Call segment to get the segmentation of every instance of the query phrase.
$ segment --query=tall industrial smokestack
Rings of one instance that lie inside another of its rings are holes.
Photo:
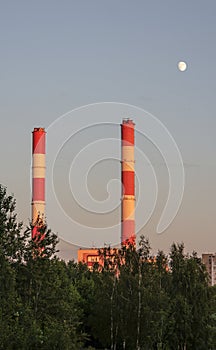
[[[122,144],[121,151],[121,160],[122,182],[122,204],[121,209],[122,213],[121,224],[121,244],[124,245],[132,244],[135,245],[135,190],[134,157],[134,131],[135,123],[130,119],[123,119],[121,126],[121,140]]]
[[[32,131],[33,136],[32,151],[32,226],[36,228],[41,225],[45,224],[45,139],[46,133],[44,128],[34,128],[33,133]],[[36,233],[38,229],[33,229],[32,234],[33,238]]]

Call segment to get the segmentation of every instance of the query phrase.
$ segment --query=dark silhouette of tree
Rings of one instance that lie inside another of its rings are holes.
[[[57,236],[44,224],[37,228],[37,234],[32,238],[32,225],[24,230],[22,224],[17,222],[14,197],[7,195],[5,187],[0,185],[0,349],[9,350],[57,349],[68,350],[94,349],[129,350],[214,350],[216,342],[216,288],[208,286],[208,276],[204,266],[195,252],[190,255],[184,254],[184,244],[173,244],[167,257],[161,250],[153,257],[148,239],[142,236],[137,251],[134,245],[129,244],[119,249],[104,248],[100,251],[102,266],[96,263],[91,271],[82,263],[60,261],[56,256],[58,241]]]

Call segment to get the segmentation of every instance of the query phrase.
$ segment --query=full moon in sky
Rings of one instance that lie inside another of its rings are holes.
[[[178,69],[183,72],[184,71],[187,69],[187,65],[184,61],[180,61],[179,63],[178,61]]]

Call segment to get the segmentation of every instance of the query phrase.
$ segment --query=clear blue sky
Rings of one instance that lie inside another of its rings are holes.
[[[215,157],[216,145],[215,137],[216,121],[215,93],[216,89],[216,46],[216,24],[215,20],[216,4],[214,0],[150,1],[86,1],[9,1],[0,4],[0,100],[1,136],[0,158],[1,162],[0,183],[6,184],[9,193],[13,192],[17,200],[18,217],[26,223],[30,215],[30,200],[31,132],[35,126],[47,127],[61,115],[74,108],[94,102],[111,101],[133,104],[148,111],[157,117],[170,131],[179,147],[185,164],[186,180],[185,193],[180,211],[165,235],[159,236],[155,233],[155,219],[150,220],[143,232],[149,236],[154,249],[160,248],[166,249],[172,241],[184,241],[188,250],[207,251],[216,251],[216,224],[215,220],[216,202],[216,161]],[[188,68],[184,73],[178,72],[177,65],[178,60],[186,60]],[[116,122],[120,123],[122,116],[116,116]],[[52,218],[48,222],[52,228]]]

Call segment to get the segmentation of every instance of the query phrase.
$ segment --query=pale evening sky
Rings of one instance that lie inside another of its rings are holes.
[[[73,109],[84,105],[106,101],[122,103],[136,106],[152,114],[162,122],[172,135],[180,150],[185,167],[185,192],[179,212],[167,230],[161,236],[156,233],[159,212],[163,209],[163,191],[167,191],[166,176],[160,159],[146,142],[140,140],[136,134],[137,146],[144,151],[148,149],[147,155],[154,164],[160,190],[157,209],[142,230],[150,239],[153,249],[162,249],[167,250],[173,241],[184,242],[188,251],[216,251],[216,222],[215,218],[216,206],[216,143],[215,139],[216,121],[215,93],[216,89],[216,45],[216,24],[215,20],[216,4],[214,0],[150,1],[98,1],[94,0],[88,1],[13,1],[1,2],[0,15],[0,98],[1,137],[0,158],[1,164],[0,183],[6,185],[9,193],[14,193],[17,203],[18,218],[27,224],[30,217],[31,190],[30,185],[31,145],[31,132],[34,127],[42,126],[47,129],[57,118]],[[107,237],[98,238],[98,234],[91,231],[91,238],[84,240],[81,226],[75,234],[75,229],[71,223],[72,236],[63,214],[59,214],[59,226],[55,223],[59,213],[52,211],[52,203],[48,200],[48,225],[63,238],[74,243],[88,245],[107,241]],[[89,191],[98,200],[104,199],[103,192],[109,180],[120,176],[120,166],[118,161],[111,160],[104,166],[93,167],[89,174]],[[70,162],[70,147],[68,143],[62,153],[61,166],[56,165],[56,191],[63,200],[66,211],[70,211],[65,188],[60,182],[70,175],[79,186],[79,174],[69,174]],[[113,130],[86,130],[77,137],[76,152],[80,151],[87,141],[83,142],[83,138],[92,142],[95,136],[119,138],[118,130],[113,126]],[[110,120],[105,112],[101,116],[101,122],[114,122],[119,124],[126,115],[113,113]],[[149,172],[148,193],[144,206],[145,211],[154,194],[154,189],[151,193],[151,176]],[[188,66],[186,72],[180,72],[177,67],[179,60],[185,60]],[[114,182],[114,195],[120,196],[119,184]],[[138,125],[141,115],[131,115]],[[118,144],[114,149],[114,158],[119,156]],[[79,122],[73,114],[75,127],[79,127]],[[119,240],[112,236],[109,243],[115,243]],[[86,121],[87,126],[91,120],[91,115]],[[49,145],[49,131],[46,138]],[[97,218],[100,226],[101,216]],[[85,154],[81,158],[85,163]]]

